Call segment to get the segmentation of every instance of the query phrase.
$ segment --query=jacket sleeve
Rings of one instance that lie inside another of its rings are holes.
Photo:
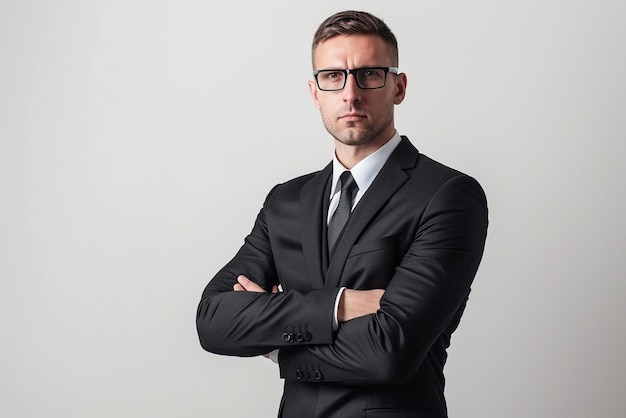
[[[434,193],[423,214],[418,230],[389,283],[380,304],[380,310],[375,314],[354,319],[340,324],[332,344],[290,348],[280,351],[279,360],[282,378],[304,381],[333,382],[352,384],[392,384],[407,381],[415,375],[434,344],[443,344],[447,348],[450,336],[458,324],[483,253],[488,223],[486,198],[480,185],[471,177],[460,175],[447,181]]]
[[[277,348],[331,343],[333,339],[332,327],[333,315],[333,308],[338,289],[320,289],[305,291],[292,291],[275,293],[234,292],[233,287],[238,276],[243,274],[264,288],[269,289],[278,282],[266,221],[265,208],[275,188],[273,188],[259,213],[252,231],[246,238],[243,245],[233,259],[213,277],[204,290],[197,310],[196,321],[197,331],[201,345],[205,350],[218,354],[238,356],[254,356],[268,353]]]

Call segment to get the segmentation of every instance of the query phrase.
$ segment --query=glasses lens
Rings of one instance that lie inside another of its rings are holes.
[[[385,83],[385,71],[382,69],[366,69],[359,69],[356,75],[358,84],[361,88],[366,89],[374,89],[383,87]]]
[[[317,76],[318,85],[320,89],[325,90],[340,90],[344,87],[345,79],[345,73],[341,71],[331,70],[325,70],[319,72]]]

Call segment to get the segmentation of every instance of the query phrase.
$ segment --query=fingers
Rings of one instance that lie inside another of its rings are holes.
[[[237,282],[233,286],[233,290],[236,291],[264,292],[266,292],[266,290],[256,283],[249,279],[244,275],[239,275],[237,278]],[[277,285],[273,285],[271,289],[271,293],[278,293],[279,289]]]
[[[237,283],[232,287],[236,291],[240,291],[261,292],[265,292],[267,291],[256,283],[249,279],[244,275],[240,275],[237,279]],[[276,293],[272,289],[272,293]]]

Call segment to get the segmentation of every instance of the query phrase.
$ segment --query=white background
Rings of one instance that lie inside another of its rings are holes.
[[[447,394],[451,418],[622,417],[626,406],[626,225],[626,174],[626,4],[622,0],[430,1],[405,2],[320,0],[315,2],[277,1],[1,1],[0,8],[0,413],[1,417],[275,417],[282,387],[276,367],[264,359],[231,359],[202,352],[195,332],[195,310],[205,283],[239,248],[270,188],[276,183],[325,166],[333,146],[310,99],[305,82],[310,78],[310,40],[319,22],[336,11],[352,8],[368,10],[385,19],[400,40],[400,68],[408,74],[408,99],[397,108],[397,128],[425,154],[478,178],[488,194],[491,221],[486,251],[463,321],[453,339],[447,368]]]

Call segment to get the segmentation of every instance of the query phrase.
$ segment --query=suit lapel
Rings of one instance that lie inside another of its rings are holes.
[[[418,155],[417,149],[404,136],[402,141],[393,152],[355,208],[347,223],[343,234],[339,240],[331,259],[326,276],[325,287],[339,287],[343,267],[351,249],[363,231],[384,205],[409,178],[405,170],[415,166]]]
[[[328,258],[326,245],[326,221],[328,210],[328,200],[331,175],[332,175],[332,163],[329,164],[310,181],[303,187],[300,193],[300,220],[302,227],[302,249],[311,283],[312,288],[323,288],[325,273],[328,267]]]

